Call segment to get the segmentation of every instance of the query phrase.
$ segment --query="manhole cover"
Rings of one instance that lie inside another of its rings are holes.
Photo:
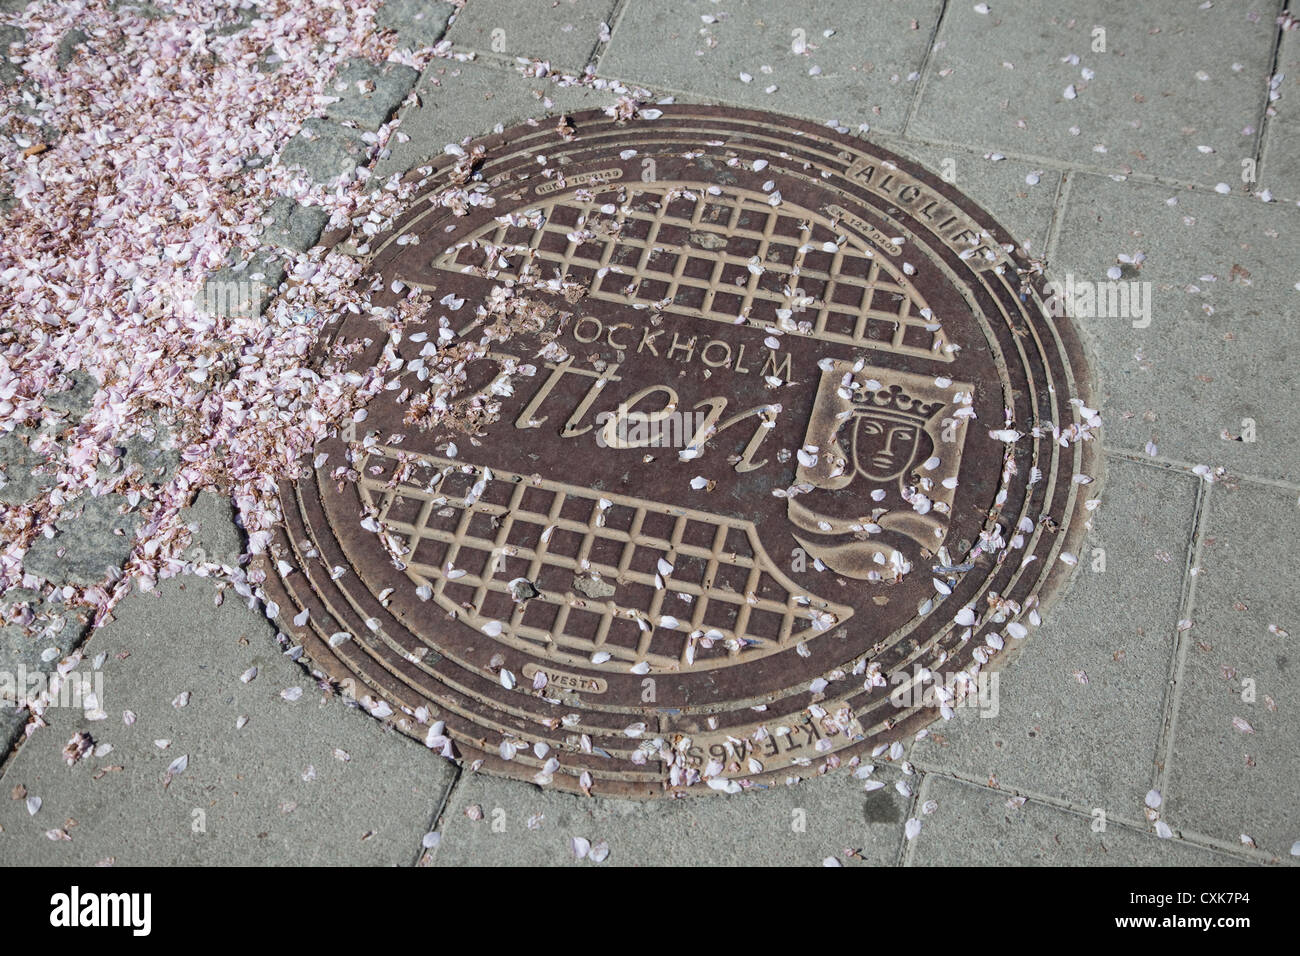
[[[316,351],[320,367],[386,368],[388,381],[361,424],[317,448],[314,473],[282,491],[286,524],[272,551],[285,576],[271,585],[283,625],[302,641],[313,664],[406,732],[491,771],[570,789],[643,796],[784,782],[824,772],[914,733],[944,710],[987,702],[985,677],[1037,624],[1042,604],[1068,576],[1086,516],[1096,456],[1079,344],[1065,321],[1044,317],[1040,282],[1003,230],[950,186],[870,144],[780,116],[675,105],[622,124],[596,112],[514,128],[421,171],[425,190],[386,234],[370,241],[369,266],[387,314],[341,316]]]

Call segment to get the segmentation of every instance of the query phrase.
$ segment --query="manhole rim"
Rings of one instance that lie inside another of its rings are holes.
[[[848,148],[866,149],[879,158],[920,174],[928,186],[984,225],[999,242],[1013,242],[1012,238],[984,207],[934,176],[923,166],[867,139],[848,137],[796,118],[788,118],[791,127],[802,129],[804,134],[824,137]],[[1047,324],[1056,330],[1054,337],[1072,386],[1070,396],[1093,408],[1096,388],[1087,340],[1067,315],[1063,331],[1057,320]],[[1049,613],[1068,592],[1076,569],[1056,561],[1050,573],[1032,593],[1037,595],[1042,613]],[[1080,470],[1094,478],[1092,498],[1099,497],[1104,486],[1104,454],[1096,437],[1077,448]],[[416,166],[403,177],[406,182],[428,177],[430,184],[416,198],[438,188],[437,177],[456,162],[454,157],[443,156]],[[1081,497],[1073,508],[1070,524],[1061,530],[1062,542],[1076,548],[1085,540],[1088,515]],[[915,713],[907,712],[892,730],[893,739],[906,737],[909,727],[930,724],[937,716],[937,711],[923,709]],[[622,796],[664,796],[660,786],[605,787],[606,779],[598,779],[595,792],[612,792]],[[311,635],[312,640],[300,640],[304,648],[303,661],[340,661],[330,648]],[[481,753],[483,770],[519,780],[518,767],[509,767],[488,748]],[[1019,654],[1022,640],[995,655],[982,669],[989,672],[1001,670]],[[506,141],[518,126],[469,141],[489,148]],[[608,120],[600,109],[567,114],[577,123]],[[266,583],[279,593],[284,588],[268,555],[262,559],[267,568]],[[577,776],[557,774],[550,786],[581,791]],[[769,118],[788,119],[780,115],[743,110],[729,110],[727,115],[763,120]],[[354,234],[340,229],[329,236],[330,245],[350,241]],[[701,104],[676,104],[663,110],[715,109]],[[685,789],[685,795],[715,792],[699,785]],[[845,756],[866,745],[862,743],[836,751]],[[1010,261],[1023,263],[1018,243]],[[873,744],[892,738],[878,734],[868,739]],[[1048,276],[1042,276],[1034,283],[1037,292],[1044,284]],[[790,773],[784,769],[770,772],[775,776]],[[539,125],[554,119],[554,114],[539,121]],[[321,669],[328,674],[332,669],[324,662]],[[281,628],[289,631],[288,622],[281,620]],[[420,737],[419,731],[407,731],[411,736]],[[464,752],[465,743],[456,740]]]

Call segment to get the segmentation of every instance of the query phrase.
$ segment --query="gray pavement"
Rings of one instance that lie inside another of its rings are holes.
[[[825,3],[578,0],[526,4],[471,0],[458,12],[448,3],[389,0],[379,19],[410,46],[444,42],[420,76],[390,70],[365,101],[332,106],[283,155],[325,179],[361,160],[360,136],[338,119],[371,129],[396,109],[406,136],[374,168],[383,177],[416,165],[452,142],[524,119],[614,103],[622,82],[664,97],[780,111],[846,127],[944,174],[1009,228],[1054,277],[1105,282],[1108,273],[1151,284],[1150,322],[1084,317],[1105,425],[1107,484],[1075,582],[1000,680],[997,716],[966,710],[863,778],[845,770],[788,789],[647,804],[575,797],[478,774],[447,761],[323,690],[284,653],[272,626],[227,586],[217,607],[214,581],[188,576],[128,597],[84,645],[78,671],[103,677],[98,709],[55,705],[0,771],[0,863],[325,863],[450,865],[945,864],[1294,864],[1300,851],[1300,708],[1288,692],[1300,622],[1291,554],[1300,526],[1299,419],[1290,416],[1300,272],[1300,31],[1279,25],[1283,4],[993,0],[829,0]],[[3,630],[5,668],[71,653],[82,625],[68,623],[59,637]],[[229,557],[242,548],[225,502],[209,495],[194,509],[203,540]],[[313,242],[321,226],[279,205],[266,241],[291,249]],[[27,444],[3,437],[0,452],[11,489],[38,494]],[[63,751],[78,732],[90,734],[92,751],[69,767]],[[31,601],[47,614],[60,569],[55,549],[49,585]],[[69,559],[65,579],[86,569]]]
[[[37,731],[4,766],[3,783],[8,799],[0,800],[0,864],[50,863],[69,864],[411,864],[458,771],[455,766],[327,693],[277,645],[274,629],[228,587],[219,594],[212,580],[187,575],[167,581],[154,593],[137,593],[118,607],[112,622],[93,632],[73,673],[88,678],[95,701],[68,697],[45,711],[46,726]],[[200,532],[192,546],[216,560],[237,548],[216,497],[203,501],[192,517]],[[70,767],[63,748],[79,732],[90,735],[90,751]],[[28,797],[40,799],[35,813]]]

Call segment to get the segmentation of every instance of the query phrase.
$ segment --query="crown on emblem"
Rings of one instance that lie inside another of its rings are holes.
[[[855,397],[852,402],[855,413],[923,424],[946,405],[944,401],[925,402],[908,394],[900,385],[894,385]]]

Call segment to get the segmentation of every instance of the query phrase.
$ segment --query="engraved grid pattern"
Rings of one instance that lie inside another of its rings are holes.
[[[807,263],[808,246],[819,252],[837,236],[826,218],[785,202],[780,210],[768,203],[766,195],[739,189],[714,194],[685,184],[656,184],[653,188],[633,189],[612,215],[601,212],[600,199],[567,197],[562,206],[542,204],[545,220],[536,228],[499,223],[442,254],[435,264],[447,268],[478,264],[472,242],[486,243],[499,251],[528,250],[531,258],[556,267],[561,277],[589,283],[588,296],[627,304],[673,301],[673,311],[735,326],[740,315],[757,322],[775,322],[777,309],[793,309],[795,290],[803,286],[820,290],[813,303],[795,314],[796,321],[811,320],[813,335],[827,341],[951,361],[942,330],[920,313],[928,307],[913,285],[890,266],[847,243],[838,243],[825,269]],[[727,250],[738,240],[752,242],[764,270],[780,276],[781,289],[767,288],[749,268],[752,258]],[[710,238],[712,249],[675,241],[662,235],[673,230]],[[728,268],[747,270],[748,278],[743,287],[722,279]],[[500,273],[518,278],[529,262],[521,261]],[[669,212],[681,200],[691,204],[688,216]],[[577,213],[573,223],[560,222],[559,209]],[[609,227],[604,237],[588,228],[596,222]],[[565,244],[562,253],[546,240],[557,235]],[[635,264],[614,261],[635,251]],[[741,220],[760,219],[758,226]]]
[[[406,572],[417,585],[428,585],[439,604],[481,629],[494,618],[481,612],[491,593],[510,598],[510,575],[500,573],[499,557],[528,562],[527,580],[538,581],[544,567],[598,572],[603,580],[642,586],[653,594],[647,607],[628,607],[611,600],[586,599],[570,590],[543,589],[525,605],[510,602],[511,610],[497,639],[531,653],[556,650],[588,658],[602,650],[611,656],[603,667],[625,670],[630,663],[647,662],[653,670],[677,670],[731,663],[748,654],[778,649],[849,618],[853,609],[801,593],[766,557],[752,523],[618,495],[602,498],[598,492],[562,483],[485,470],[444,459],[376,448],[362,470],[360,486],[364,503],[377,509],[379,522],[404,543]],[[704,562],[705,572],[698,582],[669,576],[656,588],[656,573],[633,568],[636,553],[643,548],[675,565],[691,557]],[[382,468],[379,477],[371,473],[375,458],[432,464],[431,480],[423,484],[383,477],[393,469]],[[632,520],[626,531],[604,525],[602,501],[632,509]],[[744,569],[744,592],[729,591],[712,583],[723,565]],[[705,547],[682,540],[688,522],[704,522],[713,528],[711,545]],[[539,601],[556,609],[549,628],[525,622],[528,606]],[[648,534],[642,528],[651,512],[671,518],[673,530],[666,538]],[[689,605],[681,602],[676,623],[664,624],[664,601],[679,592],[693,596]],[[599,538],[619,546],[618,562],[600,562],[590,557]],[[772,637],[755,634],[751,625],[757,613],[771,614],[780,623]],[[581,543],[569,554],[550,547],[557,531],[573,532]],[[512,530],[522,523],[540,529],[533,544],[510,543]],[[435,566],[418,559],[422,542],[437,542],[443,560]],[[419,502],[415,520],[398,520],[393,513],[395,501]],[[730,627],[705,623],[712,605],[723,604],[731,621]],[[494,519],[496,533],[489,538],[471,531],[476,515]],[[743,533],[751,552],[748,556],[726,550],[731,532]],[[757,595],[764,575],[783,590],[784,600]],[[575,612],[595,616],[594,634],[571,626]],[[651,644],[671,633],[678,648],[672,655],[653,650]],[[456,494],[447,487],[454,475],[474,482],[466,494]],[[451,508],[455,527],[437,527],[432,516]],[[509,503],[489,502],[495,486],[509,486]],[[576,520],[563,514],[569,502],[580,502],[585,519]],[[452,584],[464,592],[473,588],[473,597],[466,603],[448,595]],[[525,507],[525,496],[547,497],[545,508]],[[707,634],[714,647],[700,647],[700,637]],[[450,579],[448,568],[465,572]]]

